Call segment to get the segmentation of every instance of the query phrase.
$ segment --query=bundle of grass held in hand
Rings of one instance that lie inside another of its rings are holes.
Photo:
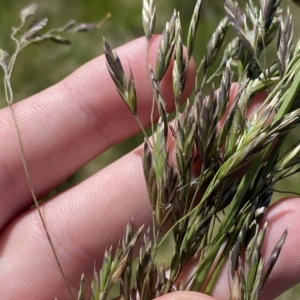
[[[197,72],[194,95],[189,99],[181,99],[186,80],[186,70],[192,56],[201,9],[202,1],[197,0],[187,36],[185,53],[179,12],[175,11],[164,30],[157,55],[156,69],[149,68],[149,80],[152,86],[153,102],[151,120],[156,109],[160,117],[157,125],[152,121],[152,138],[148,137],[138,118],[138,105],[133,74],[126,75],[118,56],[104,40],[104,47],[108,70],[120,95],[145,135],[143,159],[143,165],[146,184],[153,211],[152,227],[145,230],[136,267],[133,260],[133,252],[136,242],[143,232],[143,226],[133,233],[133,221],[129,222],[122,241],[117,249],[107,248],[99,274],[95,269],[91,291],[91,300],[108,299],[110,291],[119,286],[119,297],[124,300],[151,300],[161,295],[180,290],[202,291],[211,294],[222,270],[227,265],[229,281],[230,299],[253,300],[258,298],[278,258],[288,232],[283,232],[268,259],[261,254],[268,223],[263,217],[268,207],[277,181],[299,172],[300,139],[283,154],[281,150],[288,134],[300,121],[300,42],[292,47],[292,18],[289,10],[283,11],[280,0],[260,0],[257,6],[250,0],[241,7],[236,0],[225,0],[224,17],[208,42],[205,56],[201,62]],[[36,8],[33,4],[21,12],[21,26],[13,29],[12,37],[18,47],[10,60],[6,51],[0,50],[0,64],[4,71],[6,98],[17,128],[23,162],[30,188],[37,207],[38,203],[31,183],[23,151],[21,139],[12,105],[13,101],[10,77],[18,53],[28,44],[48,40],[60,43],[69,43],[58,34],[67,31],[74,32],[91,29],[100,24],[78,25],[72,22],[61,28],[50,31],[43,35],[37,34],[46,24],[46,19],[32,25],[28,31],[17,38],[28,16],[32,15]],[[171,124],[164,100],[160,90],[160,84],[167,70],[172,64],[173,90],[176,111],[175,119]],[[156,13],[154,0],[143,0],[143,25],[149,47],[154,29]],[[172,255],[170,265],[161,264],[156,260],[168,238]],[[277,59],[271,63],[266,60],[268,46],[277,40]],[[198,263],[189,277],[182,275],[192,260]],[[78,299],[86,299],[84,275],[82,277]],[[254,113],[253,106],[258,104],[255,96],[264,90],[264,100]],[[236,34],[233,39],[229,38],[230,32]],[[184,107],[180,106],[182,100],[186,100]]]
[[[138,263],[132,286],[132,249],[142,229],[133,235],[131,223],[126,230],[123,241],[113,257],[111,250],[107,251],[99,276],[95,273],[92,299],[105,299],[110,288],[119,280],[121,299],[150,299],[177,290],[201,290],[210,295],[223,266],[228,262],[230,293],[230,299],[257,299],[270,274],[283,246],[288,231],[284,231],[268,260],[261,255],[261,249],[269,222],[260,223],[269,205],[276,182],[298,171],[299,153],[299,141],[283,154],[279,153],[288,132],[300,122],[299,92],[300,84],[300,43],[292,47],[292,18],[289,10],[284,12],[279,0],[261,0],[258,6],[249,0],[243,8],[235,0],[226,0],[224,16],[207,45],[206,53],[198,69],[194,96],[186,100],[185,108],[181,112],[179,100],[185,85],[185,70],[192,56],[202,4],[200,0],[196,4],[191,20],[186,43],[186,55],[183,54],[183,40],[179,14],[176,10],[165,27],[157,56],[156,70],[148,69],[153,92],[153,111],[157,108],[160,118],[158,124],[152,124],[152,136],[150,140],[142,127],[145,135],[143,165],[148,194],[153,208],[153,225],[144,235],[144,242],[139,252]],[[104,40],[104,48],[109,72],[121,97],[141,127],[138,116],[138,103],[132,74],[126,75],[117,55]],[[176,117],[171,126],[165,103],[160,90],[160,83],[173,57],[173,90],[176,106]],[[143,0],[143,25],[149,46],[154,28],[156,14],[154,0]],[[170,267],[156,264],[156,257],[165,239],[171,236],[174,244]],[[266,48],[277,38],[277,59],[267,66],[266,59]],[[191,276],[183,279],[180,274],[196,253],[198,258],[198,264]],[[255,94],[266,90],[266,98],[256,112],[251,114],[249,109],[255,100]],[[210,71],[218,55],[222,57],[220,65],[215,72]],[[227,32],[233,29],[236,37],[227,41]],[[80,299],[84,299],[84,283],[82,282]],[[208,86],[211,90],[206,96],[202,90]],[[176,158],[172,160],[174,150]]]

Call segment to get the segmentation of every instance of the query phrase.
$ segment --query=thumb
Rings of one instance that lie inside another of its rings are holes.
[[[156,300],[214,300],[216,299],[208,295],[202,293],[187,291],[179,291],[181,292],[176,292],[167,294],[155,299]]]

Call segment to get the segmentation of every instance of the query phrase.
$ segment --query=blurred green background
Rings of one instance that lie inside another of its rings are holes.
[[[31,45],[20,54],[12,78],[12,85],[16,101],[23,99],[48,87],[62,79],[87,61],[103,53],[102,46],[102,39],[103,35],[108,40],[112,47],[116,47],[135,38],[143,35],[141,15],[142,0],[128,0],[124,1],[116,0],[36,0],[39,7],[36,18],[48,17],[49,21],[48,27],[60,27],[73,18],[79,22],[98,22],[109,12],[113,15],[100,29],[86,33],[70,34],[66,36],[72,41],[72,46],[66,46],[49,43],[45,43],[38,45]],[[53,193],[60,191],[83,180],[89,176],[126,153],[142,142],[142,137],[138,135],[123,143],[112,148],[95,159],[83,168],[59,187]],[[201,29],[198,33],[194,54],[198,64],[205,51],[205,46],[223,14],[223,1],[217,0],[204,1],[200,24]],[[9,38],[11,26],[19,24],[18,16],[20,9],[32,2],[11,0],[0,0],[0,48],[12,52],[15,44]],[[179,9],[183,26],[183,32],[186,33],[188,28],[195,1],[169,0],[157,0],[157,13],[156,32],[161,33],[165,23],[170,17],[174,8]],[[294,288],[277,299],[300,299],[300,288]],[[288,183],[289,189],[294,190],[299,181],[299,179],[290,179],[284,185]],[[300,29],[300,18],[295,17],[295,39],[299,38],[298,33]],[[5,100],[4,95],[0,99],[0,108],[5,106]],[[299,9],[286,0],[283,5],[289,4],[294,9]],[[1,84],[0,89],[0,95],[3,95],[3,88]],[[300,14],[300,10],[295,10],[295,14]]]

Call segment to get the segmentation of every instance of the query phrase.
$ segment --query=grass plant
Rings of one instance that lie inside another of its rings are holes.
[[[285,10],[279,0],[241,1],[225,0],[224,15],[207,44],[205,55],[198,67],[193,95],[182,104],[181,96],[186,82],[186,69],[195,51],[195,44],[203,0],[196,0],[186,39],[183,34],[179,11],[175,10],[165,26],[158,51],[155,70],[149,69],[149,77],[153,93],[152,115],[156,108],[160,117],[157,125],[152,122],[150,139],[138,117],[139,106],[133,73],[126,74],[117,53],[111,49],[108,41],[104,40],[104,49],[108,70],[123,101],[141,128],[144,135],[143,169],[149,197],[153,210],[152,228],[141,228],[133,232],[133,221],[129,221],[122,240],[116,250],[108,246],[100,271],[95,270],[91,290],[91,299],[108,299],[112,289],[118,285],[120,298],[125,300],[149,300],[177,290],[201,290],[210,295],[223,267],[228,263],[230,299],[257,300],[279,256],[288,232],[284,231],[268,260],[260,253],[268,227],[268,222],[260,223],[271,201],[275,183],[299,171],[300,140],[282,154],[281,149],[287,138],[288,133],[300,123],[300,41],[293,47],[293,24],[290,9]],[[13,108],[13,95],[10,83],[11,74],[17,55],[28,44],[49,40],[60,43],[69,43],[60,33],[67,31],[78,31],[96,28],[99,24],[81,24],[69,23],[65,26],[42,34],[41,31],[46,24],[46,18],[34,24],[23,32],[23,26],[36,7],[32,5],[21,11],[21,26],[13,29],[12,38],[16,44],[16,51],[11,57],[3,49],[0,54],[0,64],[4,71],[4,83],[7,102],[15,122],[24,167],[35,204],[39,208],[31,182],[22,146],[22,142]],[[173,79],[172,84],[176,110],[174,124],[169,126],[170,116],[160,89],[160,84],[168,68],[172,68]],[[155,29],[156,11],[154,0],[143,0],[142,23],[149,47]],[[173,241],[172,255],[170,265],[158,264],[157,259],[166,238]],[[180,276],[185,267],[196,254],[198,258],[198,264],[193,274],[186,280],[180,280]],[[249,116],[247,112],[257,94],[262,91],[269,93],[257,111]],[[133,252],[136,242],[142,235],[143,239],[135,270]],[[87,299],[84,274],[80,284],[78,299]],[[267,60],[269,48],[276,44],[277,56],[271,63]],[[174,142],[175,158],[171,158],[170,141]],[[236,92],[230,102],[230,91],[234,88]],[[59,261],[56,256],[57,263],[66,282]],[[49,244],[53,244],[48,234]],[[183,43],[187,47],[184,53]],[[55,255],[55,247],[51,246]]]
[[[122,299],[151,299],[176,290],[201,290],[210,294],[224,264],[229,260],[230,284],[230,299],[257,299],[278,257],[288,231],[283,232],[267,263],[260,253],[268,223],[259,224],[270,202],[275,183],[294,172],[298,162],[299,151],[294,147],[281,156],[280,149],[289,131],[299,123],[299,108],[297,99],[299,92],[299,49],[291,47],[293,30],[290,11],[283,12],[280,1],[261,1],[257,4],[249,0],[243,9],[237,1],[225,0],[225,14],[208,43],[206,53],[198,69],[194,99],[187,99],[185,107],[181,110],[179,101],[185,84],[185,71],[193,52],[202,1],[196,1],[186,41],[187,55],[183,55],[183,39],[179,12],[175,10],[164,30],[157,56],[156,70],[150,70],[154,104],[158,110],[160,118],[157,125],[152,124],[152,142],[145,134],[143,166],[149,196],[153,209],[152,239],[150,246],[148,237],[144,246],[149,254],[146,266],[143,255],[139,259],[136,281],[131,291],[135,296],[120,291]],[[104,49],[110,74],[123,100],[136,117],[138,104],[132,84],[127,84],[122,66],[117,55],[105,41]],[[176,107],[175,125],[168,125],[169,117],[164,100],[160,92],[160,82],[169,66],[172,55],[174,59],[173,67],[173,90]],[[165,267],[156,265],[155,259],[163,240],[170,234],[175,245],[168,277]],[[154,29],[155,2],[144,0],[143,5],[143,26],[149,44]],[[197,252],[199,263],[193,275],[185,282],[177,281],[183,269]],[[247,118],[247,112],[256,94],[264,89],[269,93],[258,112]],[[277,60],[269,65],[266,59],[268,47],[277,35]],[[169,139],[175,140],[176,161],[170,161]],[[232,82],[238,82],[232,105],[228,103]],[[223,57],[216,72],[210,71],[223,49]],[[226,35],[230,27],[237,36],[232,40],[226,41]],[[166,223],[172,223],[171,227],[165,234],[163,230]],[[210,92],[206,95],[203,89],[209,85]],[[198,163],[200,169],[196,174],[193,170]],[[245,250],[245,259],[241,260],[243,247]],[[131,73],[128,81],[133,82]],[[144,272],[139,272],[142,265]],[[218,225],[218,231],[213,230]]]

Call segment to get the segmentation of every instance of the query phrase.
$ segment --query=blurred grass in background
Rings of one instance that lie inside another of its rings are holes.
[[[12,80],[12,85],[16,101],[23,99],[48,87],[62,79],[84,63],[97,56],[102,54],[102,39],[104,35],[112,47],[117,47],[135,38],[143,35],[141,16],[142,0],[53,0],[49,1],[43,0],[35,0],[39,7],[36,17],[49,17],[49,27],[60,27],[73,18],[79,22],[100,22],[109,11],[113,15],[100,29],[89,32],[65,35],[72,41],[72,46],[65,46],[52,43],[45,43],[38,45],[31,45],[22,52],[17,61]],[[142,136],[138,135],[123,143],[114,147],[95,159],[51,193],[56,193],[83,180],[126,153],[142,142]],[[206,0],[203,5],[195,49],[195,59],[198,64],[205,53],[206,45],[223,14],[223,1],[215,0]],[[1,0],[0,5],[0,48],[12,53],[14,46],[13,42],[9,38],[11,26],[18,25],[19,21],[18,15],[21,8],[31,3],[26,1],[10,0]],[[195,1],[169,0],[157,0],[157,13],[156,32],[161,33],[165,23],[171,16],[175,7],[180,11],[183,28],[183,33],[187,32]],[[283,187],[299,192],[299,175],[297,178],[289,179],[277,187],[279,189]],[[300,288],[294,288],[283,295],[278,299],[300,299]],[[295,39],[300,38],[298,34],[300,27],[300,18],[294,17],[295,28],[294,26]],[[0,107],[6,106],[3,91],[3,85],[0,85]],[[286,0],[283,5],[289,4],[296,15],[300,15],[300,10]],[[276,200],[283,196],[275,195]],[[293,134],[298,134],[295,130]],[[293,138],[291,134],[291,143]]]

